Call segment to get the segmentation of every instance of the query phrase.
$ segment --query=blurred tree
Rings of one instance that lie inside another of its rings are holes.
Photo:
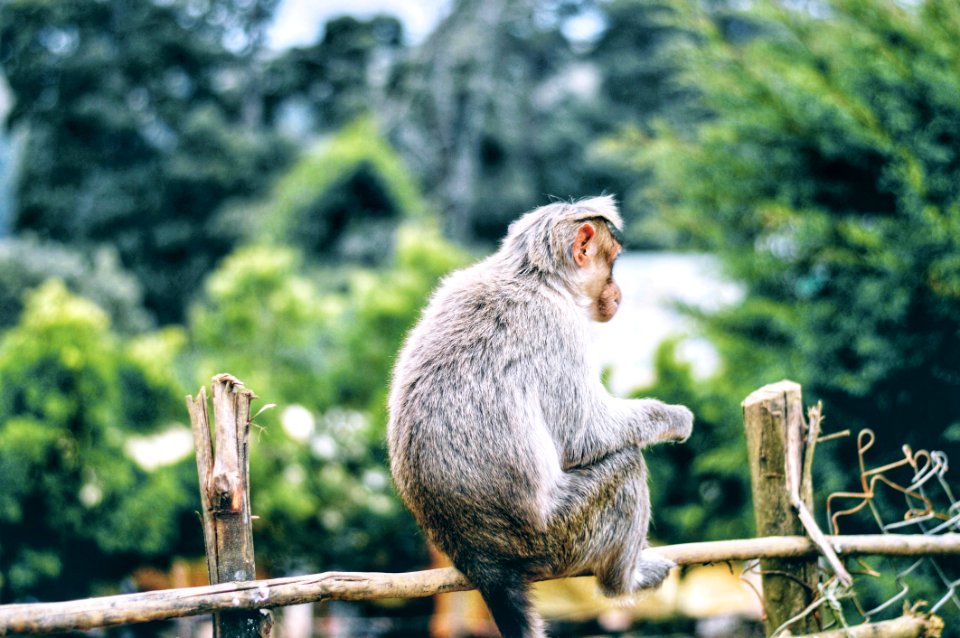
[[[672,54],[678,45],[687,42],[687,32],[678,20],[671,3],[654,0],[614,0],[602,5],[606,25],[589,54],[589,59],[596,63],[601,72],[600,87],[610,119],[617,124],[632,123],[648,128],[654,117],[676,116],[671,110],[683,104],[688,93],[677,81],[678,63]]]
[[[327,365],[312,387],[301,390],[302,403],[311,405],[314,393],[331,401],[303,435],[300,444],[282,449],[275,447],[260,466],[262,485],[271,484],[254,503],[262,517],[262,540],[258,540],[258,550],[278,568],[403,570],[426,565],[425,543],[413,520],[397,498],[389,476],[385,442],[386,400],[393,360],[407,330],[414,324],[428,295],[442,275],[464,262],[464,256],[423,222],[401,228],[393,258],[378,271],[355,271],[342,301],[342,312],[330,326],[330,347],[325,353]]]
[[[0,61],[16,100],[5,124],[26,130],[16,191],[15,231],[32,230],[42,237],[89,247],[105,241],[115,245],[125,266],[136,274],[144,287],[147,305],[163,321],[177,320],[183,311],[185,297],[230,246],[210,230],[207,222],[223,200],[258,192],[274,167],[283,164],[286,153],[277,141],[249,126],[259,120],[255,75],[249,63],[261,44],[264,25],[277,0],[240,0],[216,3],[99,1],[91,0],[63,3],[34,0],[13,0],[0,6]]]
[[[182,483],[189,475],[170,466],[148,472],[137,465],[125,451],[130,435],[149,432],[182,412],[180,389],[170,374],[152,369],[158,362],[169,362],[181,339],[172,333],[125,343],[110,332],[107,316],[91,302],[71,295],[59,281],[51,280],[30,294],[20,323],[6,332],[0,344],[0,482],[5,486],[0,495],[0,602],[34,598],[48,600],[90,595],[115,583],[143,561],[167,562],[171,552],[182,549],[178,532],[195,507]]]
[[[679,82],[681,51],[692,44],[692,35],[678,15],[673,3],[656,0],[615,0],[601,5],[606,25],[587,57],[600,73],[597,113],[605,120],[595,135],[602,140],[595,145],[594,155],[605,158],[608,164],[626,172],[633,155],[633,141],[648,134],[655,122],[666,120],[679,128],[693,125],[702,115],[692,97],[692,90]],[[632,248],[675,248],[678,244],[678,233],[656,213],[645,193],[651,175],[648,170],[639,174],[634,168],[627,177],[619,177],[609,185],[620,198],[626,224],[625,233]],[[715,0],[710,6],[723,5],[722,0]]]
[[[501,237],[508,222],[549,195],[563,196],[580,195],[578,185],[550,183],[550,187],[562,186],[562,190],[547,193],[536,179],[540,165],[550,175],[552,160],[574,167],[588,141],[585,125],[569,116],[577,112],[562,106],[578,95],[589,94],[596,76],[591,68],[568,66],[575,60],[571,47],[560,31],[562,12],[552,3],[539,3],[532,0],[457,1],[448,16],[416,51],[396,69],[391,85],[392,100],[387,115],[391,137],[416,173],[422,176],[428,193],[441,204],[448,233],[457,240],[469,240],[478,234],[487,241]],[[554,127],[549,127],[551,108],[568,117]],[[561,137],[575,136],[575,144],[544,137],[548,130]],[[547,150],[576,152],[574,157],[545,156]]]
[[[646,214],[647,203],[637,195],[636,170],[629,170],[619,148],[604,141],[625,126],[646,126],[653,117],[667,113],[680,118],[684,112],[676,106],[687,95],[673,84],[675,71],[671,56],[679,30],[669,3],[646,0],[620,0],[610,3],[591,0],[460,0],[427,40],[396,64],[383,110],[390,137],[424,185],[426,192],[443,210],[447,233],[459,241],[479,240],[490,243],[502,237],[510,220],[552,197],[575,198],[606,191],[620,194],[628,222]],[[631,233],[640,246],[672,239],[672,235],[658,230],[654,238],[643,229]]]
[[[351,278],[348,304],[336,332],[336,346],[332,355],[331,382],[337,390],[334,399],[337,405],[365,409],[372,414],[380,435],[384,436],[386,395],[394,358],[407,332],[418,318],[422,307],[442,276],[465,263],[466,257],[462,251],[443,239],[432,221],[422,220],[402,227],[398,234],[394,258],[379,271],[359,271]]]
[[[119,266],[116,250],[103,246],[89,255],[56,242],[42,242],[32,238],[7,238],[0,240],[0,329],[5,329],[17,323],[23,308],[23,294],[50,278],[58,278],[73,292],[94,302],[110,316],[111,324],[121,332],[130,333],[146,330],[151,324],[142,304],[142,289],[138,280]]]
[[[403,27],[395,17],[377,16],[365,21],[351,16],[342,16],[326,22],[321,40],[309,47],[294,48],[284,52],[268,64],[264,76],[264,102],[266,119],[293,133],[325,131],[334,130],[362,116],[367,116],[376,110],[381,100],[388,69],[403,48]]]
[[[711,115],[694,128],[663,127],[640,148],[644,167],[656,174],[649,192],[661,215],[697,245],[719,255],[729,276],[745,283],[744,303],[704,318],[729,367],[726,373],[754,386],[789,375],[804,384],[808,399],[824,398],[831,421],[842,426],[870,426],[890,435],[879,437],[892,447],[904,442],[926,448],[960,440],[960,178],[960,38],[960,4],[939,0],[906,4],[888,0],[832,0],[815,12],[762,2],[735,18],[751,27],[748,38],[734,34],[690,3],[683,19],[697,28],[702,46],[687,49],[688,79]]]
[[[278,404],[300,403],[315,411],[330,407],[331,392],[319,383],[326,368],[326,352],[330,343],[331,324],[340,317],[342,302],[334,298],[324,299],[315,284],[302,273],[299,256],[293,249],[270,246],[249,246],[238,249],[224,260],[205,282],[203,297],[191,309],[188,322],[191,347],[190,368],[197,383],[207,383],[214,374],[228,370],[260,395]]]
[[[279,178],[265,198],[233,207],[224,212],[219,224],[226,228],[242,229],[248,240],[266,239],[274,243],[299,248],[310,261],[333,266],[357,264],[372,265],[382,264],[391,259],[397,225],[410,216],[425,220],[424,204],[415,183],[399,157],[379,135],[372,120],[362,118],[343,128],[308,151],[292,168]]]

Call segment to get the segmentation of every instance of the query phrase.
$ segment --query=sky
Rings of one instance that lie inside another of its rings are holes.
[[[349,2],[342,0],[280,0],[274,22],[268,33],[268,42],[271,49],[278,51],[297,46],[308,46],[316,42],[323,24],[332,18],[347,14],[362,18],[369,18],[382,13],[397,16],[404,25],[408,44],[417,44],[423,41],[450,8],[452,0],[353,0]],[[564,27],[564,33],[573,40],[588,40],[597,35],[603,28],[602,18],[598,12],[588,12],[569,20]]]
[[[305,46],[315,43],[324,23],[330,19],[345,14],[366,18],[382,13],[396,16],[403,22],[408,42],[414,44],[421,42],[445,14],[450,4],[450,0],[352,0],[348,2],[341,0],[281,0],[275,16],[275,20],[268,33],[268,41],[271,49],[281,50],[295,46]]]

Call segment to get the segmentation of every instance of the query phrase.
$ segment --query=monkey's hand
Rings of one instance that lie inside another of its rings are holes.
[[[694,417],[693,413],[686,407],[681,405],[669,405],[665,406],[668,411],[668,422],[665,439],[667,441],[684,442],[691,436],[693,427]]]
[[[683,442],[687,440],[692,432],[694,418],[692,412],[684,406],[667,404],[655,399],[634,399],[626,401],[627,410],[630,426],[638,439],[634,442],[642,446],[666,442]]]

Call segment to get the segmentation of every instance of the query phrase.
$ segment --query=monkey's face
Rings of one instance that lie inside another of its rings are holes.
[[[619,307],[622,297],[621,289],[613,278],[613,266],[622,249],[619,243],[610,236],[603,227],[597,228],[587,222],[579,230],[573,248],[573,259],[580,270],[581,278],[581,290],[590,302],[590,318],[599,322],[606,322],[613,318]]]
[[[592,310],[592,317],[595,321],[602,322],[606,322],[613,318],[619,307],[622,298],[622,294],[619,286],[613,279],[611,274],[611,276],[600,292],[593,305]]]
[[[613,277],[613,264],[616,257],[616,253],[604,259],[598,259],[594,267],[589,271],[584,273],[585,277],[584,291],[590,302],[590,316],[592,320],[599,322],[606,322],[613,318],[619,308],[622,297],[621,289]]]

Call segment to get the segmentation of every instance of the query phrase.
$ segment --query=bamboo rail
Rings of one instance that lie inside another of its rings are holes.
[[[916,638],[920,637],[939,638],[944,628],[943,620],[931,614],[922,614],[910,612],[898,618],[886,621],[855,626],[800,636],[789,633],[781,634],[781,638]]]
[[[318,574],[123,595],[64,602],[0,605],[0,635],[56,633],[138,622],[154,621],[227,610],[252,610],[329,600],[359,600],[424,597],[442,593],[472,589],[472,585],[454,567],[415,572],[394,573],[329,572]],[[817,545],[807,537],[787,536],[681,544],[656,548],[652,551],[681,565],[702,564],[763,558],[809,558],[818,555]],[[826,536],[827,541],[842,556],[865,554],[903,556],[960,554],[960,534],[945,534],[940,536],[898,535]]]

